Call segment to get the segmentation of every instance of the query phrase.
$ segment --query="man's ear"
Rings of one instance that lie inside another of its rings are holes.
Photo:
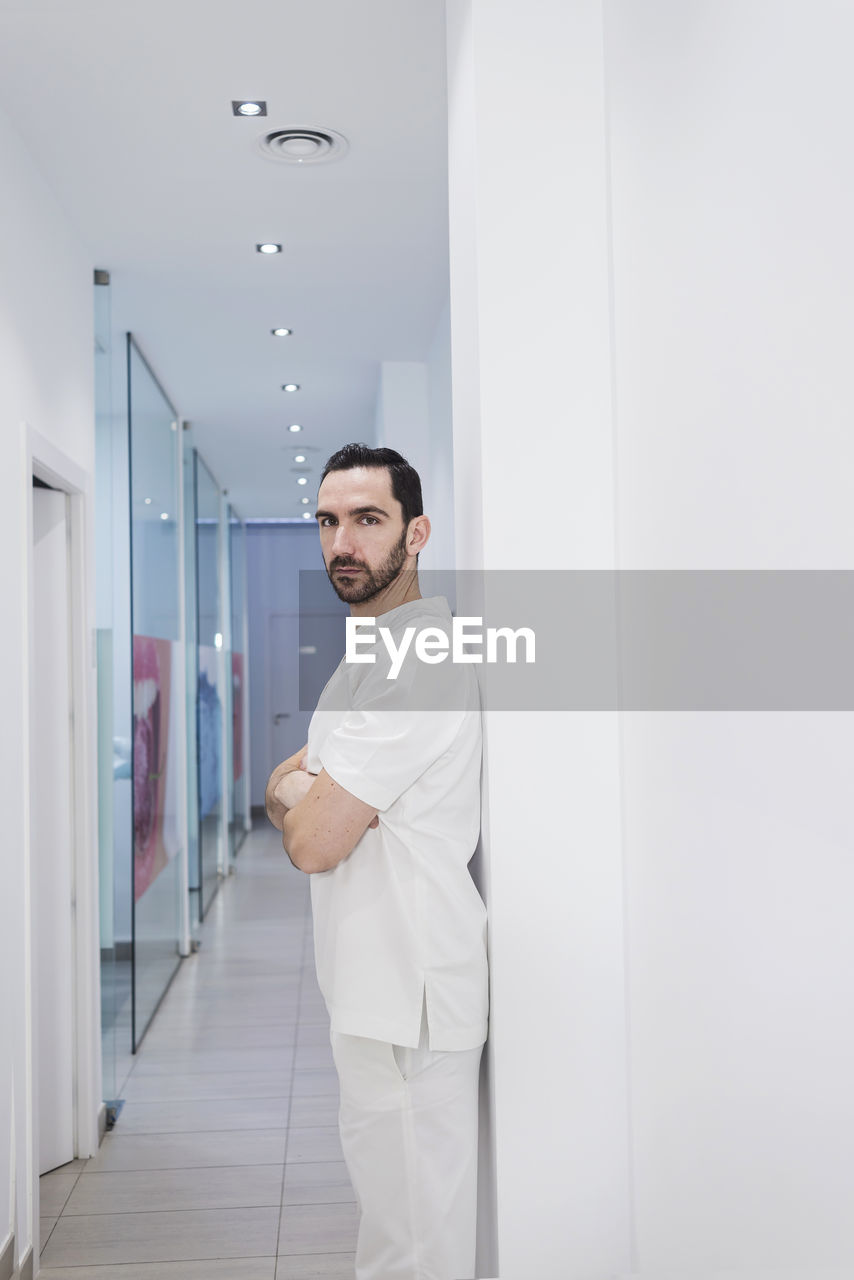
[[[424,547],[428,541],[431,531],[430,519],[425,515],[421,515],[410,521],[407,537],[406,549],[408,555],[417,555]]]

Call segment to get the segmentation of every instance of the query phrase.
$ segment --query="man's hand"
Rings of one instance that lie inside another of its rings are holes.
[[[304,797],[310,789],[317,775],[308,772],[303,762],[298,769],[290,771],[283,776],[274,789],[274,798],[280,802],[286,810],[294,808]]]
[[[287,804],[277,794],[277,790],[281,782],[290,774],[300,770],[313,781],[313,775],[305,774],[305,762],[308,749],[307,745],[277,766],[268,780],[265,797],[265,805],[268,818],[277,829],[281,832],[287,809],[293,806]]]

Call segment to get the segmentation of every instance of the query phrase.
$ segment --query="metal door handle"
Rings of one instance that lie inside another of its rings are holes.
[[[274,716],[274,724],[278,724],[282,720],[290,717],[290,713],[284,712],[278,713]]]

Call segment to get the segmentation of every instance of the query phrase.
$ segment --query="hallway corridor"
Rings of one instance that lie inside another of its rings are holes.
[[[328,1019],[314,975],[308,877],[291,867],[274,829],[260,823],[239,854],[237,873],[223,884],[203,924],[201,950],[184,961],[139,1051],[121,1095],[126,1101],[113,1131],[106,1135],[96,1158],[69,1164],[41,1178],[41,1274],[48,1280],[331,1280],[352,1277],[357,1208],[340,1149],[337,1126],[337,1081],[330,1051]]]

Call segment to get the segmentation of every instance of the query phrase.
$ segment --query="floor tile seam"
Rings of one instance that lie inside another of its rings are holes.
[[[305,1250],[296,1252],[281,1252],[277,1253],[277,1259],[286,1257],[291,1258],[299,1257],[310,1258],[314,1256],[353,1255],[354,1251],[352,1245],[342,1248],[335,1248],[329,1245],[325,1245],[320,1249],[306,1252]]]
[[[205,1096],[200,1098],[162,1099],[127,1099],[122,1114],[126,1114],[132,1103],[135,1112],[144,1107],[180,1106],[186,1103],[191,1104],[218,1103],[235,1101],[230,1095],[222,1097]],[[285,1093],[265,1094],[239,1098],[240,1105],[246,1102],[256,1102],[290,1100],[294,1097],[307,1104],[311,1101],[318,1105],[339,1097],[338,1093],[314,1094],[294,1094],[290,1091]]]
[[[127,1173],[147,1174],[176,1172],[197,1173],[202,1170],[217,1169],[226,1169],[230,1170],[263,1168],[278,1166],[284,1162],[278,1160],[274,1162],[253,1163],[255,1162],[217,1165],[172,1165],[138,1169],[127,1169],[93,1170],[89,1175],[98,1174],[113,1177]],[[324,1163],[327,1161],[316,1161],[316,1163]]]
[[[269,1043],[243,1045],[243,1049],[237,1048],[230,1044],[225,1044],[217,1042],[205,1044],[194,1040],[179,1047],[175,1052],[180,1052],[182,1047],[186,1053],[247,1052],[257,1052],[261,1053],[294,1048],[294,1043],[289,1040]]]
[[[142,1170],[94,1170],[90,1172],[90,1177],[101,1176],[113,1178],[128,1173],[144,1173],[183,1172],[205,1170],[244,1168],[277,1168],[285,1162],[277,1160],[275,1161],[266,1161],[256,1164],[241,1165],[224,1164],[220,1165],[188,1166],[168,1166]]]
[[[264,1039],[266,1043],[249,1044],[243,1043],[243,1037],[197,1037],[190,1036],[169,1038],[169,1042],[172,1048],[167,1049],[165,1044],[158,1052],[162,1054],[171,1053],[175,1055],[185,1054],[230,1053],[246,1055],[255,1051],[259,1053],[295,1047],[295,1028],[288,1028],[288,1035],[274,1038],[274,1042],[270,1044],[270,1037],[265,1035]],[[191,1071],[174,1074],[211,1074],[211,1072]],[[242,1028],[224,1028],[225,1031],[246,1031]],[[255,1070],[272,1070],[270,1066],[251,1068]],[[238,1071],[242,1068],[236,1067],[231,1070]],[[213,1074],[225,1074],[221,1070]]]
[[[213,1133],[224,1133],[228,1134],[243,1133],[268,1133],[284,1131],[285,1125],[277,1125],[270,1128],[263,1126],[257,1128],[252,1126],[243,1125],[230,1128],[173,1129],[160,1129],[129,1132],[125,1132],[120,1136],[128,1138],[135,1137],[142,1137],[146,1138],[161,1137],[167,1138],[183,1134],[193,1134],[197,1135]],[[319,1127],[329,1127],[327,1126],[297,1126],[302,1128]],[[118,1129],[113,1129],[111,1134],[116,1134]]]
[[[68,1192],[63,1201],[61,1208],[56,1216],[57,1220],[62,1216],[67,1205],[71,1197],[84,1170],[79,1170],[75,1173],[63,1174],[59,1176],[74,1177],[74,1183]],[[49,1177],[51,1172],[59,1172],[59,1169],[40,1176]],[[40,1196],[39,1207],[41,1217],[41,1198]],[[46,1217],[53,1217],[53,1214],[47,1214]]]
[[[158,1136],[163,1136],[161,1131],[149,1133],[127,1132],[120,1133],[115,1129],[108,1135],[112,1143],[117,1138],[128,1140]],[[217,1132],[233,1134],[241,1131],[232,1129],[216,1130],[206,1130],[187,1130],[178,1132],[202,1133]],[[272,1126],[266,1131],[270,1133],[277,1133],[284,1132],[284,1126]],[[90,1172],[92,1170],[85,1169],[81,1173]],[[279,1161],[268,1161],[267,1163],[279,1163]],[[98,1157],[90,1157],[92,1162]],[[252,1130],[254,1134],[258,1130]],[[165,1136],[169,1136],[167,1131]]]
[[[353,1196],[341,1199],[307,1200],[289,1200],[282,1205],[283,1209],[287,1208],[302,1209],[315,1206],[320,1207],[327,1207],[335,1205],[351,1205],[355,1207],[357,1203]]]
[[[220,1032],[250,1032],[260,1027],[270,1027],[280,1034],[296,1027],[297,1015],[295,1010],[285,1018],[256,1018],[238,1023],[224,1023],[212,1024],[209,1018],[193,1015],[197,1025],[192,1025],[191,1018],[176,1019],[171,1026],[167,1020],[160,1024],[160,1034],[165,1038],[169,1032],[182,1034],[178,1037],[169,1033],[170,1042],[177,1038],[188,1038],[203,1033],[210,1038],[215,1032],[218,1037]]]
[[[170,1138],[182,1133],[269,1133],[279,1129],[286,1129],[288,1125],[280,1124],[274,1125],[271,1130],[265,1125],[260,1123],[260,1116],[258,1124],[237,1124],[237,1119],[234,1125],[217,1128],[186,1129],[133,1129],[133,1133],[125,1133],[125,1137],[148,1138]],[[320,1125],[304,1125],[296,1125],[296,1129],[313,1129],[324,1128]]]
[[[59,1217],[57,1217],[51,1229],[48,1233],[47,1238],[42,1242],[39,1235],[39,1256],[43,1252],[55,1230],[58,1222],[59,1222]],[[46,1215],[49,1217],[53,1215]],[[278,1242],[278,1235],[277,1240]]]
[[[177,1208],[147,1209],[112,1209],[92,1210],[76,1213],[63,1213],[56,1222],[95,1218],[122,1217],[132,1217],[137,1218],[155,1214],[178,1214],[250,1210],[255,1209],[274,1209],[279,1207],[279,1200],[273,1200],[257,1204],[219,1204],[188,1206]]]
[[[269,1067],[238,1068],[216,1071],[173,1071],[168,1078],[178,1077],[191,1080],[207,1078],[211,1076],[256,1076],[267,1075],[278,1072],[279,1068]],[[151,1078],[158,1079],[159,1075],[153,1074]],[[164,1062],[164,1066],[171,1065]],[[284,1046],[288,1049],[292,1046]]]
[[[156,1105],[207,1102],[220,1102],[232,1100],[234,1095],[226,1094],[220,1096],[208,1095],[201,1097],[167,1098],[157,1099],[153,1098],[141,1099],[131,1097],[124,1100],[127,1107],[133,1102],[138,1106],[152,1106]],[[290,1097],[290,1091],[265,1094],[256,1094],[249,1097],[241,1095],[243,1101],[256,1101],[275,1100]]]
[[[271,1067],[241,1067],[225,1071],[212,1069],[207,1071],[174,1072],[173,1075],[205,1076],[223,1074],[259,1074],[270,1073]],[[312,1068],[294,1068],[294,1070],[310,1071]],[[168,1067],[172,1064],[165,1062],[160,1065]],[[151,1073],[153,1078],[158,1078],[158,1073]],[[279,1047],[290,1048],[295,1046],[277,1046]],[[258,1052],[265,1052],[262,1048]]]
[[[195,1002],[188,1004],[187,1009],[178,1010],[164,1018],[159,1025],[163,1025],[169,1022],[185,1022],[191,1017],[203,1018],[207,1021],[216,1016],[242,1019],[234,1025],[251,1026],[255,1022],[274,1019],[278,1022],[286,1023],[295,1018],[297,1010],[297,1000],[273,1007],[272,1001],[261,1001],[257,1008],[247,1009],[244,1002],[235,999],[233,1008],[227,1007],[231,1002],[216,1001],[208,1008],[201,1007]]]
[[[113,1269],[117,1266],[150,1267],[158,1267],[163,1265],[163,1260],[145,1261],[130,1263],[114,1263],[72,1264],[72,1267],[84,1267],[103,1270],[107,1280],[111,1280],[115,1273]],[[277,1255],[273,1254],[264,1254],[260,1255],[248,1255],[243,1258],[221,1259],[228,1262],[239,1262],[245,1260],[254,1260],[258,1259],[276,1261]],[[40,1274],[50,1279],[51,1274],[70,1269],[66,1263],[56,1267],[40,1267]],[[207,1257],[205,1258],[185,1258],[169,1261],[188,1262],[206,1262],[219,1261],[220,1259]],[[109,1274],[106,1268],[110,1268]]]
[[[164,1018],[158,1025],[165,1026],[172,1022],[182,1026],[193,1020],[202,1021],[208,1025],[213,1025],[213,1018],[241,1019],[230,1023],[234,1027],[250,1027],[257,1024],[263,1025],[274,1023],[286,1026],[295,1020],[297,1015],[297,1000],[287,1006],[278,1005],[275,1009],[262,1003],[259,1008],[251,1010],[246,1009],[244,1004],[237,1000],[234,1008],[229,1010],[223,1002],[219,1001],[205,1009],[195,1003]]]
[[[219,1253],[189,1257],[185,1255],[161,1257],[150,1259],[140,1259],[128,1262],[90,1262],[62,1263],[54,1267],[45,1267],[40,1265],[39,1276],[43,1275],[49,1280],[52,1272],[77,1268],[132,1266],[159,1266],[183,1263],[220,1261],[237,1262],[262,1258],[276,1259],[280,1256],[266,1253],[260,1254],[225,1255]],[[115,1273],[111,1271],[111,1280]],[[80,1248],[85,1248],[81,1241]]]

